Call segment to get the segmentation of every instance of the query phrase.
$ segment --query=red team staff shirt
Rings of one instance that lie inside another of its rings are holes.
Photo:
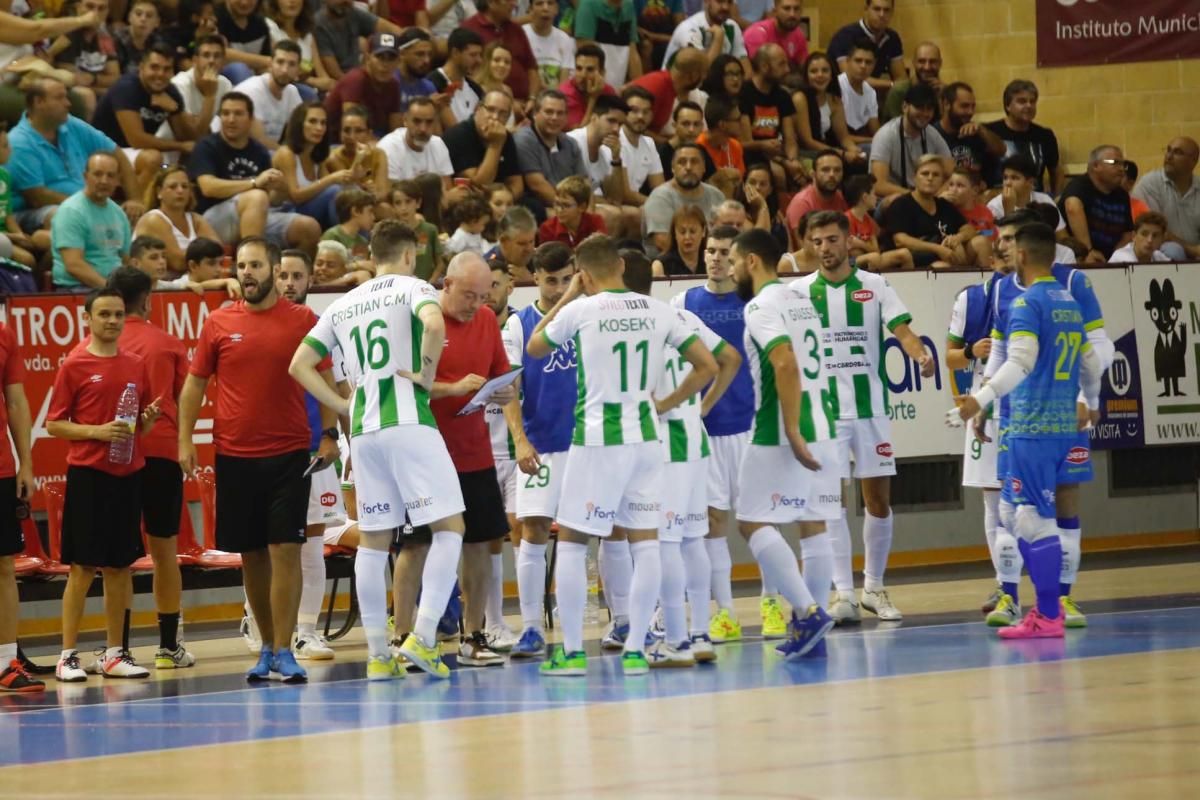
[[[16,337],[12,329],[0,323],[0,377],[2,377],[4,391],[0,397],[0,435],[4,435],[8,428],[7,399],[6,395],[7,387],[17,384],[23,384],[26,377],[26,370],[18,352]],[[0,449],[0,478],[10,478],[16,476],[16,463],[13,449],[5,443]]]
[[[47,417],[47,421],[67,421],[85,425],[104,425],[114,420],[120,398],[128,383],[135,384],[139,398],[139,414],[156,398],[151,392],[149,374],[145,362],[141,357],[121,349],[112,357],[100,357],[78,347],[67,358],[59,369],[53,388]],[[129,464],[115,464],[108,461],[109,443],[95,440],[73,440],[68,443],[67,463],[72,466],[91,468],[119,477],[135,473],[144,466],[145,442],[140,433],[141,426],[139,421],[139,435],[134,437],[133,456]]]
[[[309,449],[311,437],[302,388],[288,373],[288,367],[299,344],[317,322],[317,315],[309,308],[281,298],[267,311],[251,311],[242,300],[213,312],[204,323],[190,368],[190,374],[207,379],[217,373],[214,421],[214,442],[217,454],[246,458],[261,458]],[[327,357],[318,368],[328,369],[331,362]]]
[[[498,323],[491,309],[483,305],[469,322],[461,322],[445,313],[446,342],[438,366],[435,380],[440,383],[452,383],[474,373],[489,379],[508,372],[511,366],[504,350]],[[462,396],[444,397],[432,400],[430,406],[456,469],[460,473],[476,472],[494,466],[490,435],[483,410],[461,417],[455,415],[474,396],[472,392]]]

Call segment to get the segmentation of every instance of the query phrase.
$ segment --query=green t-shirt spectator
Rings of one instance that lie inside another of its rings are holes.
[[[629,46],[638,44],[637,13],[633,0],[623,0],[618,9],[606,0],[580,0],[577,6],[574,22],[575,39],[593,41],[606,53],[605,68],[606,83],[615,87],[622,87],[627,81],[629,57]]]
[[[417,251],[415,267],[415,276],[423,280],[429,281],[433,274],[436,264],[442,259],[442,247],[439,237],[438,229],[430,223],[422,222],[415,227],[417,239]]]
[[[0,230],[4,230],[4,227],[11,209],[11,180],[10,175],[5,167],[0,166]]]
[[[330,240],[335,241],[343,245],[351,254],[355,254],[356,248],[360,253],[366,248],[368,244],[366,239],[359,235],[346,232],[339,223],[328,230],[321,236],[321,240]]]
[[[67,272],[60,249],[81,249],[85,261],[105,279],[120,266],[131,248],[131,228],[125,212],[110,198],[101,206],[89,199],[82,190],[62,202],[51,223],[51,240],[53,259],[53,282],[58,287],[79,288],[83,285]]]

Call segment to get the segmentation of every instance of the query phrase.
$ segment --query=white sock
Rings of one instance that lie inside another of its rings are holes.
[[[491,568],[492,572],[485,613],[485,627],[504,626],[503,609],[503,553],[491,555]]]
[[[606,600],[615,620],[623,621],[629,618],[630,611],[630,595],[633,569],[630,546],[628,541],[614,541],[606,539],[599,544],[598,566]]]
[[[540,632],[542,627],[546,572],[546,553],[547,545],[523,541],[517,552],[517,570],[518,590],[521,614],[524,628],[532,628]]]
[[[762,572],[769,577],[772,582],[791,605],[796,614],[803,617],[814,603],[814,599],[804,582],[795,555],[778,529],[772,526],[765,526],[756,530],[751,536],[748,543]]]
[[[760,597],[763,598],[772,597],[778,594],[777,589],[772,584],[765,574],[762,574],[760,569],[761,585],[761,590]]]
[[[831,539],[833,562],[833,567],[832,577],[835,588],[838,592],[854,592],[854,583],[852,565],[852,545],[846,516],[846,512],[843,508],[839,519],[827,522],[827,529]]]
[[[0,644],[0,671],[7,669],[9,664],[17,658],[17,642]]]
[[[1023,558],[1020,552],[1016,538],[1008,529],[999,525],[996,530],[997,578],[1000,583],[1020,583],[1023,564]]]
[[[724,537],[703,539],[709,556],[711,569],[711,593],[716,602],[719,609],[733,610],[731,575],[732,562],[727,539]]]
[[[660,541],[661,571],[662,575],[660,601],[664,616],[667,643],[673,645],[687,639],[687,616],[685,602],[686,571],[680,542],[672,542]]]
[[[432,542],[427,555],[422,575],[422,589],[414,632],[425,646],[435,646],[437,625],[444,612],[457,577],[458,564],[461,553],[463,536],[450,531],[437,531],[432,534]]]
[[[833,562],[832,540],[827,531],[801,539],[799,543],[803,565],[803,578],[807,587],[818,605],[824,606],[828,599],[832,582]]]
[[[997,503],[998,511],[998,527],[1002,527],[1006,529],[1015,536],[1015,507],[1010,503],[1001,498]]]
[[[1060,578],[1060,583],[1071,585],[1075,584],[1081,560],[1081,528],[1065,528],[1059,527],[1058,530],[1063,556]]]
[[[877,518],[864,511],[863,539],[865,555],[864,574],[864,588],[868,591],[877,591],[883,589],[883,580],[892,543],[894,517],[890,512],[886,518]]]
[[[78,653],[78,650],[74,648],[70,648],[62,650],[60,656],[60,660],[64,660]]]
[[[984,510],[984,532],[993,566],[997,571],[997,578],[999,582],[999,565],[996,547],[996,530],[999,524],[998,506],[999,502],[999,491],[984,490],[982,494]]]
[[[685,568],[687,602],[690,609],[690,625],[689,632],[693,634],[707,634],[709,629],[712,569],[706,544],[708,540],[701,538],[684,538],[681,549]]]
[[[326,584],[326,566],[323,553],[324,545],[322,536],[307,538],[301,549],[302,588],[297,619],[297,632],[314,634],[324,600]]]
[[[376,657],[385,657],[389,655],[387,635],[387,578],[386,573],[388,552],[359,546],[355,556],[355,579],[357,600],[368,645],[368,655]]]
[[[555,581],[555,593],[559,614],[559,623],[562,631],[564,650],[569,653],[583,650],[583,619],[587,593],[586,576],[587,545],[573,542],[560,541],[557,546]],[[524,543],[521,549],[522,553],[529,543]]]
[[[642,652],[645,648],[645,639],[651,622],[662,581],[662,566],[659,542],[655,539],[630,544],[629,548],[633,562],[633,569],[630,583],[629,604],[629,632],[625,642],[625,652]]]

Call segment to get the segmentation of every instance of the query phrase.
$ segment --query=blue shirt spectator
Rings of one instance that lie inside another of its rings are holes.
[[[98,154],[88,160],[85,175],[85,187],[62,202],[51,223],[51,243],[53,258],[53,279],[57,287],[77,290],[101,287],[110,274],[121,266],[130,249],[131,227],[125,212],[110,197],[118,182],[119,167],[115,155]]]

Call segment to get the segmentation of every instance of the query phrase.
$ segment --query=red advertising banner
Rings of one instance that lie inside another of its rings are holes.
[[[1195,0],[1037,0],[1037,62],[1040,67],[1071,66],[1127,62],[1172,60],[1182,58],[1200,58],[1200,4]]]
[[[13,296],[0,309],[0,317],[16,334],[19,351],[27,370],[25,389],[33,418],[33,455],[35,478],[39,488],[47,479],[65,479],[67,442],[49,437],[45,428],[51,393],[57,370],[70,352],[88,333],[84,319],[84,296],[79,294]],[[149,320],[183,341],[191,358],[203,323],[209,313],[228,301],[224,293],[210,292],[203,298],[191,292],[160,292],[153,294]],[[211,472],[213,460],[211,408],[206,397],[197,422],[195,438],[201,467]],[[189,478],[186,483],[186,497],[190,500],[199,500],[195,481]],[[41,492],[37,492],[33,500],[34,509],[41,510],[44,504]]]

